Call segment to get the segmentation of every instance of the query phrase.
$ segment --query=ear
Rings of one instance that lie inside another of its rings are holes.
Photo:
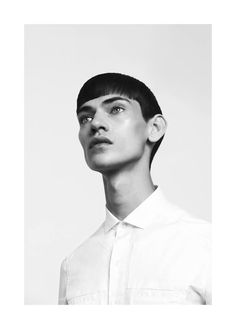
[[[157,114],[149,120],[148,124],[149,126],[149,133],[148,140],[153,143],[155,143],[165,134],[167,127],[167,122],[165,118],[161,114]]]

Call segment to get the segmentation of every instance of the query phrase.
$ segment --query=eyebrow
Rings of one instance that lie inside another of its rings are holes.
[[[116,97],[112,97],[107,99],[102,102],[103,105],[106,105],[119,100],[125,101],[129,103],[130,103],[130,100],[127,98],[119,96],[114,96]],[[83,111],[89,111],[93,109],[93,107],[88,105],[84,105],[83,107],[83,105],[78,109],[77,114]]]

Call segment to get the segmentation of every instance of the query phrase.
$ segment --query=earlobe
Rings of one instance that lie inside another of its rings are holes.
[[[155,143],[162,137],[163,137],[166,131],[167,127],[167,122],[163,116],[164,115],[158,114],[157,113],[150,121],[150,129],[149,138],[148,138],[150,142]]]

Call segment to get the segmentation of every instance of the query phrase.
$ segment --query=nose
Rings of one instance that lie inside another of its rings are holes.
[[[93,118],[91,122],[91,131],[94,133],[102,129],[106,131],[108,130],[108,125],[107,121],[105,117],[105,114],[98,111],[97,111]]]

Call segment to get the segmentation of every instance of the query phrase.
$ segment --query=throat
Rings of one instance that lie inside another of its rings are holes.
[[[132,179],[132,177],[116,177],[111,178],[103,177],[104,186],[106,199],[106,205],[110,212],[116,217],[120,220],[123,220],[147,198],[152,194],[155,188],[150,176],[145,179]]]

